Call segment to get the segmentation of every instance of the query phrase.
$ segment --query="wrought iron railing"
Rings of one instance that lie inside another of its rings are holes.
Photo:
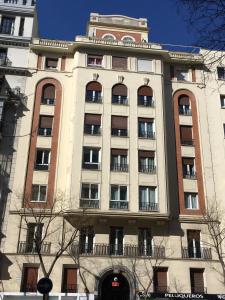
[[[196,179],[197,177],[197,176],[196,172],[187,172],[183,173],[183,178],[190,179]]]
[[[111,132],[112,136],[124,137],[128,136],[128,132],[127,129],[118,129],[112,128]]]
[[[144,173],[155,174],[156,172],[156,166],[151,166],[139,165],[139,172]]]
[[[148,202],[139,202],[139,210],[144,211],[158,211],[159,209],[158,203]]]
[[[88,208],[98,209],[99,207],[100,200],[99,202],[99,200],[91,199],[80,199],[80,208],[87,208],[90,209]]]
[[[208,248],[202,247],[198,249],[194,249],[193,247],[183,247],[182,250],[182,258],[187,259],[191,258],[192,259],[200,259],[211,260],[212,258],[212,253],[211,248]]]
[[[139,130],[139,135],[138,133],[139,138],[154,139],[155,139],[155,132],[147,130]]]
[[[111,164],[111,169],[112,171],[121,172],[128,172],[128,164],[120,164],[115,163]]]
[[[34,244],[36,243],[19,242],[18,246],[18,250],[17,252],[21,254],[30,254],[37,253],[38,245],[41,249],[40,250],[42,254],[50,254],[51,248],[51,243],[47,242],[42,243],[39,245]]]
[[[111,200],[110,203],[110,209],[119,209],[123,210],[123,209],[127,210],[128,208],[128,201],[124,201],[118,200],[119,201],[115,200]]]

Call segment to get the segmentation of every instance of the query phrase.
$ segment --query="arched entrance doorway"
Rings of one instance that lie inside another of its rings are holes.
[[[106,275],[102,281],[101,285],[101,289],[100,293],[101,295],[100,299],[103,300],[129,300],[130,298],[130,286],[127,279],[121,273],[117,274],[109,273],[111,274]]]

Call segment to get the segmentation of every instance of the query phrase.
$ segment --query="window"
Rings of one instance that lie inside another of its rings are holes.
[[[220,98],[221,108],[225,108],[225,95],[220,95]]]
[[[155,139],[155,126],[154,121],[153,119],[145,118],[138,118],[138,134],[139,138]]]
[[[189,79],[189,74],[188,70],[178,70],[180,69],[176,70],[176,76],[178,81],[188,81]]]
[[[36,158],[35,169],[38,170],[47,170],[49,169],[50,159],[50,150],[38,149],[36,153]]]
[[[85,134],[96,135],[100,135],[101,131],[101,115],[93,114],[85,114],[84,125],[84,132]]]
[[[198,197],[197,193],[185,193],[185,208],[188,209],[198,209]]]
[[[99,189],[99,184],[96,184],[82,183],[81,192],[80,208],[99,208],[99,200],[100,196]]]
[[[38,249],[39,251],[42,245],[42,233],[43,225],[42,223],[36,224],[38,223],[28,223],[27,225],[27,229],[26,248],[26,253],[33,253],[37,252]]]
[[[127,70],[127,58],[125,57],[119,57],[113,56],[112,59],[112,68],[115,69],[123,70]]]
[[[77,291],[77,268],[73,267],[64,267],[63,270],[63,276],[62,289],[62,293],[76,293]]]
[[[188,230],[187,233],[188,251],[188,257],[191,258],[201,258],[201,252],[200,235],[200,231],[196,230]]]
[[[58,63],[58,58],[47,58],[46,56],[45,67],[45,68],[50,69],[57,69]]]
[[[128,103],[127,91],[127,87],[125,85],[121,84],[119,84],[115,85],[112,89],[112,103],[115,104],[120,104],[127,105]]]
[[[100,149],[98,148],[90,148],[84,147],[83,152],[83,168],[88,169],[100,169]]]
[[[183,173],[183,177],[189,179],[196,179],[195,164],[195,160],[194,158],[190,158],[186,157],[182,159]]]
[[[204,269],[197,269],[191,268],[190,271],[191,290],[191,293],[205,293],[204,280]]]
[[[111,119],[111,133],[113,136],[126,137],[128,135],[127,128],[127,117],[123,116],[112,116]]]
[[[111,170],[113,171],[126,172],[128,171],[127,154],[127,150],[125,149],[111,149]]]
[[[33,184],[32,187],[32,194],[31,201],[41,202],[45,202],[46,200],[47,190],[47,186],[45,185],[39,185]]]
[[[48,84],[44,86],[43,89],[42,97],[41,102],[42,104],[53,105],[55,104],[55,86],[50,84]]]
[[[2,19],[1,24],[1,28],[0,33],[2,34],[6,34],[13,35],[14,33],[14,28],[15,18],[3,16]]]
[[[87,62],[87,63],[89,66],[93,66],[102,67],[102,64],[103,56],[97,55],[88,55]]]
[[[128,209],[127,192],[127,186],[111,185],[111,193],[110,208],[113,209]]]
[[[154,106],[153,97],[153,91],[150,87],[146,86],[143,86],[138,89],[138,105],[141,106],[152,107]]]
[[[131,43],[135,41],[133,37],[125,36],[122,38],[122,41],[125,43],[130,43],[131,41]]]
[[[148,228],[139,228],[138,233],[138,247],[139,255],[144,256],[151,256],[152,254],[152,241],[151,230]]]
[[[181,144],[187,146],[192,146],[194,143],[192,135],[192,127],[190,126],[180,126],[180,130]]]
[[[167,282],[167,276],[168,268],[159,267],[155,267],[153,270],[153,280],[154,292],[163,293],[168,291]]]
[[[23,36],[24,30],[24,28],[25,18],[21,18],[20,23],[19,32],[19,36]]]
[[[3,48],[5,49],[1,48],[3,49],[0,49],[0,65],[3,66],[7,65],[7,61],[8,63],[7,58],[7,49]]]
[[[139,210],[144,211],[158,211],[158,205],[156,195],[156,189],[155,187],[145,186],[140,186],[139,189]]]
[[[102,87],[101,84],[96,81],[95,81],[88,83],[86,87],[86,102],[93,102],[100,103],[102,99],[101,95],[102,91]]]
[[[138,151],[139,161],[139,172],[146,173],[155,173],[156,169],[155,162],[155,152],[153,151],[146,151],[140,150]]]
[[[28,267],[24,266],[23,269],[23,277],[21,287],[21,291],[24,292],[37,292],[37,288],[38,272],[38,267]]]
[[[179,114],[184,115],[191,115],[191,110],[190,101],[189,97],[185,95],[181,95],[178,100],[179,110]]]
[[[217,67],[217,71],[218,79],[221,80],[225,80],[225,67]]]
[[[107,34],[102,37],[104,40],[115,40],[115,37],[113,35]]]
[[[123,228],[121,227],[111,227],[110,230],[110,238],[109,236],[110,244],[110,254],[113,255],[123,255]]]
[[[93,251],[94,236],[94,234],[95,236],[93,227],[89,227],[91,226],[87,227],[81,228],[80,234],[79,249],[81,254],[88,253],[92,253]]]
[[[137,63],[138,71],[139,72],[152,72],[153,70],[153,62],[152,60],[142,59],[138,59]]]
[[[42,136],[51,136],[52,132],[53,117],[51,116],[40,116],[39,123],[39,125],[38,134]]]

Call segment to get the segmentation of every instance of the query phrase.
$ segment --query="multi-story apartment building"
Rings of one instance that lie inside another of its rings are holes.
[[[70,223],[67,233],[74,232],[72,228],[78,229],[74,240],[58,259],[50,275],[53,282],[52,298],[70,299],[86,299],[86,292],[97,299],[137,299],[139,292],[174,293],[192,293],[203,299],[203,294],[224,293],[224,286],[221,281],[220,272],[221,265],[215,252],[209,247],[210,241],[204,216],[205,209],[213,202],[223,200],[223,187],[222,178],[225,160],[220,157],[224,150],[223,130],[224,116],[219,103],[224,107],[224,86],[217,87],[224,79],[224,66],[206,73],[213,77],[206,84],[203,55],[165,50],[163,46],[148,42],[147,19],[136,19],[123,16],[107,16],[91,13],[87,36],[77,36],[75,42],[69,42],[34,39],[30,47],[29,69],[32,76],[28,77],[25,93],[27,97],[27,108],[21,121],[12,193],[6,225],[6,237],[2,246],[2,283],[7,299],[29,297],[37,297],[37,282],[45,273],[43,266],[48,270],[58,251],[65,243],[62,234]]]
[[[27,77],[31,75],[28,69],[28,65],[29,45],[33,36],[37,36],[37,24],[36,17],[35,2],[31,0],[1,0],[0,3],[0,242],[2,233],[4,236],[4,228],[2,228],[2,224],[7,208],[7,199],[9,199],[14,178],[14,170],[16,153],[19,131],[21,117],[26,109],[26,100],[25,89]]]

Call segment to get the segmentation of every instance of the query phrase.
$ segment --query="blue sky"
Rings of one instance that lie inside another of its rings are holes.
[[[41,37],[66,40],[74,40],[75,35],[84,35],[86,31],[86,26],[90,12],[97,12],[101,14],[120,14],[138,18],[143,17],[148,18],[150,30],[150,41],[154,42],[187,45],[194,45],[195,38],[193,32],[189,32],[188,27],[184,20],[185,14],[182,10],[178,14],[177,0],[37,0],[38,8],[39,30]]]

